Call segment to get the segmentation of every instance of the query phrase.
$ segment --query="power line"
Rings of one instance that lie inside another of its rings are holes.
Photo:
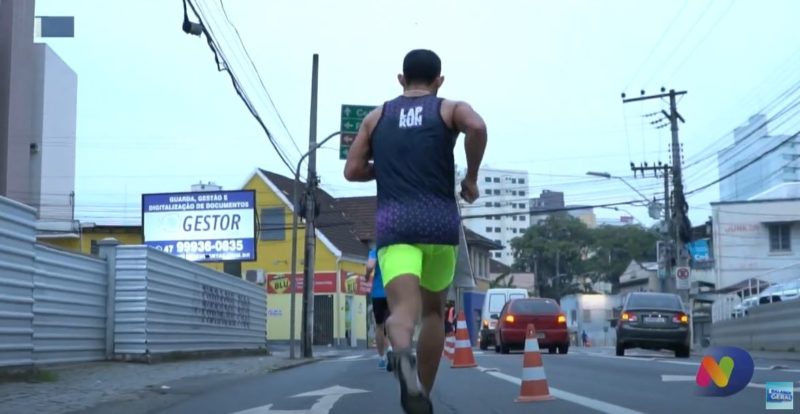
[[[722,181],[731,177],[749,166],[762,159],[769,154],[776,151],[792,140],[800,136],[800,130],[796,133],[789,136],[777,145],[768,150],[746,163],[727,174],[712,182],[688,192],[685,194],[691,195],[702,191]],[[792,160],[783,167],[795,162],[797,160]]]
[[[220,6],[227,21],[234,30],[241,46],[257,77],[262,89],[266,95],[284,129],[287,133],[293,145],[298,152],[301,157],[303,153],[300,149],[286,124],[266,87],[259,72],[242,40],[238,29],[231,20],[225,7],[224,0],[219,0]]]
[[[242,89],[237,77],[230,68],[224,53],[217,43],[212,33],[213,29],[207,25],[202,15],[197,9],[191,0],[184,0],[184,5],[188,4],[199,21],[203,32],[206,36],[209,46],[214,54],[219,71],[226,71],[230,77],[236,93],[240,97],[264,131],[273,147],[281,160],[291,173],[293,171],[293,167],[278,145],[270,130],[269,130],[247,96],[246,92]]]

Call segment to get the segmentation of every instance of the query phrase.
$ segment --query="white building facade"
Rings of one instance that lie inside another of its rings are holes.
[[[462,217],[477,216],[479,217],[464,219],[464,224],[473,231],[502,245],[503,249],[492,253],[494,259],[507,265],[512,265],[514,260],[511,245],[511,240],[524,234],[530,224],[529,217],[529,177],[527,171],[484,168],[479,171],[478,185],[480,192],[480,197],[472,206],[461,201]],[[465,172],[461,170],[458,177],[463,177]],[[461,186],[459,178],[457,185]]]
[[[736,202],[724,202],[712,203],[714,269],[717,289],[724,289],[753,278],[768,283],[777,283],[800,277],[800,197],[786,199],[767,199]]]

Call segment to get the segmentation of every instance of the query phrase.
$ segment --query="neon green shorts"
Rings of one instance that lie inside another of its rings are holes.
[[[413,275],[420,278],[420,286],[431,292],[439,292],[448,288],[453,281],[457,259],[458,246],[452,245],[428,244],[396,244],[381,248],[378,252],[378,259],[384,286],[388,286],[393,279],[402,275]]]

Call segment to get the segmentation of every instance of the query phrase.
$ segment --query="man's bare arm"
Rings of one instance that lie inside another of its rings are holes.
[[[370,160],[372,155],[372,151],[370,139],[371,133],[375,126],[380,115],[380,109],[375,109],[365,117],[353,143],[350,148],[344,170],[344,176],[348,181],[365,182],[375,179],[373,166]]]
[[[480,115],[468,104],[464,102],[456,102],[453,114],[453,124],[459,131],[465,134],[465,142],[464,146],[467,160],[467,179],[471,181],[476,181],[486,146],[488,137],[486,124]]]

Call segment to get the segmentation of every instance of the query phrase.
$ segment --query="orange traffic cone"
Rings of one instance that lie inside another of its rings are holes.
[[[463,368],[476,367],[477,365],[473,353],[465,318],[463,311],[460,311],[458,315],[455,339],[455,349],[452,368]]]
[[[549,393],[549,388],[539,348],[534,325],[530,323],[527,328],[527,332],[525,344],[525,349],[520,396],[514,401],[519,402],[528,402],[552,400],[553,398]]]
[[[449,332],[446,337],[444,350],[443,355],[446,358],[451,361],[453,360],[453,356],[455,349],[455,338],[452,332]]]

